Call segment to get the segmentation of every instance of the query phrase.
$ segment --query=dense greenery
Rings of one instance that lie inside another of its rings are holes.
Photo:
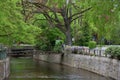
[[[118,0],[106,0],[102,1],[96,0],[90,0],[85,2],[86,5],[83,6],[85,6],[88,5],[86,6],[91,5],[92,6],[92,10],[90,12],[86,13],[85,19],[88,21],[89,25],[92,29],[92,33],[94,36],[96,41],[100,44],[120,44],[119,41],[120,41],[119,34],[120,36],[120,32],[118,32],[120,28],[119,22],[120,20],[120,16],[119,18],[120,14],[119,15],[120,11],[120,1]]]
[[[21,2],[18,0],[9,0],[3,1],[5,0],[0,0],[0,11],[1,9],[0,14],[0,43],[3,43],[7,45],[15,44],[23,42],[21,43],[27,43],[34,44],[35,39],[34,41],[34,39],[35,35],[39,32],[39,28],[36,27],[30,24],[28,24],[23,21],[23,17],[21,13],[22,9],[19,3]]]
[[[109,47],[105,52],[106,55],[110,55],[111,58],[118,59],[120,60],[120,47]]]
[[[36,14],[42,15],[41,16],[41,18],[40,19],[48,21],[51,26],[52,27],[56,27],[65,35],[66,39],[65,44],[68,45],[72,45],[72,39],[71,28],[72,22],[81,17],[83,13],[84,13],[91,9],[91,7],[85,8],[87,9],[82,8],[78,8],[78,10],[74,9],[77,8],[73,6],[79,6],[79,4],[74,4],[80,1],[73,2],[75,1],[69,0],[67,0],[67,3],[66,0],[49,0],[45,3],[44,3],[36,1],[28,1],[29,5],[32,5],[34,9],[33,10],[31,8],[30,13],[31,11],[31,9],[33,13],[34,12]],[[28,6],[24,6],[28,3],[25,2],[25,0],[23,1],[26,3],[23,5],[25,9],[28,9]],[[43,15],[44,17],[44,18],[42,17]],[[43,0],[38,0],[41,1]],[[27,10],[26,12],[28,12]],[[29,16],[28,14],[27,16]]]
[[[84,22],[84,24],[78,29],[78,33],[76,33],[76,30],[73,35],[73,36],[75,39],[74,45],[88,46],[89,41],[93,40],[92,39],[92,38],[89,25],[87,24],[89,23]]]
[[[56,40],[55,45],[53,50],[56,52],[58,52],[58,53],[62,51],[63,49],[63,40]]]
[[[56,40],[62,40],[62,45],[63,43],[68,45],[73,43],[73,45],[85,46],[89,46],[98,44],[120,44],[120,22],[119,24],[120,18],[120,1],[118,0],[67,0],[37,0],[40,2],[29,2],[26,0],[5,0],[7,1],[0,0],[0,28],[0,43],[3,43],[8,45],[21,43],[30,44],[35,44],[37,48],[44,50],[57,50],[61,45],[56,44]]]
[[[46,50],[44,51],[48,50],[49,50],[49,51],[54,49],[54,46],[59,46],[55,44],[57,39],[58,40],[61,39],[59,40],[64,40],[64,36],[63,38],[64,34],[63,36],[62,34],[57,28],[51,29],[50,29],[47,27],[41,30],[43,31],[39,34],[38,35],[36,38],[36,48],[43,50]]]

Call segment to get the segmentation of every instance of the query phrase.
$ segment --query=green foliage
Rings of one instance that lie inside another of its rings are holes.
[[[71,45],[72,44],[71,29],[71,25],[73,21],[81,17],[83,13],[84,13],[91,9],[91,7],[87,7],[86,10],[83,6],[82,8],[79,4],[81,2],[78,0],[47,0],[47,4],[46,2],[45,4],[41,2],[42,3],[30,3],[34,5],[32,6],[36,6],[34,7],[37,8],[38,12],[37,10],[37,13],[40,13],[38,14],[42,16],[38,19],[41,20],[47,20],[45,21],[49,22],[50,26],[53,27],[57,27],[63,34],[64,32],[64,34],[66,38],[66,43],[67,45]],[[28,8],[28,7],[29,6],[25,7]],[[39,11],[38,9],[39,7]],[[44,19],[43,17],[44,15]],[[35,11],[36,13],[36,10]]]
[[[24,22],[23,18],[24,18],[22,14],[21,15],[22,6],[20,6],[20,0],[5,0],[7,1],[0,0],[0,21],[1,19],[0,24],[0,43],[5,43],[3,44],[10,45],[20,43],[20,42],[30,44],[34,44],[35,40],[34,39],[35,35],[39,33],[40,29],[39,28],[32,25],[28,25],[28,24]]]
[[[75,44],[82,46],[88,46],[88,42],[91,40],[91,36],[90,29],[88,23],[85,23],[81,28],[79,32],[81,33],[77,34],[79,35],[79,37],[75,37]],[[82,32],[80,32],[80,31],[81,31]]]
[[[119,45],[120,45],[120,25],[119,27],[120,23],[118,22],[116,27],[112,30],[111,35],[108,35],[112,38],[108,40],[112,42],[112,44]]]
[[[46,22],[44,19],[46,19],[44,15],[36,14],[33,19],[28,19],[31,21],[28,23],[32,23],[35,25],[25,23],[24,21],[24,17],[21,13],[23,9],[22,8],[21,4],[21,0],[0,0],[0,43],[8,44],[10,45],[14,43],[15,44],[20,42],[24,43],[33,44],[36,42],[36,45],[40,47],[41,47],[42,50],[51,50],[55,47],[52,46],[57,46],[55,43],[56,40],[59,39],[58,37],[60,36],[60,39],[64,40],[65,38],[65,36],[64,36],[67,31],[67,29],[64,25],[64,18],[59,11],[61,9],[66,10],[66,11],[68,15],[66,16],[70,17],[71,14],[74,14],[80,12],[84,9],[90,7],[92,7],[92,10],[89,11],[84,14],[84,16],[80,17],[70,24],[70,25],[72,28],[72,36],[73,36],[75,40],[74,45],[88,46],[88,44],[92,44],[94,43],[91,43],[91,39],[92,35],[96,34],[97,35],[96,39],[97,43],[104,43],[104,40],[110,41],[114,44],[120,44],[120,9],[119,0],[106,0],[102,1],[94,0],[67,0],[72,2],[66,3],[66,0],[48,0],[47,4],[45,5],[58,12],[56,13],[57,17],[55,20],[55,11],[51,12],[48,10],[45,11],[48,12],[49,17],[47,15],[47,18],[52,17],[51,18],[51,24],[46,23]],[[58,28],[48,28],[48,26],[50,27],[54,27],[58,26],[56,25],[53,26],[52,23],[56,24],[60,21],[59,31]],[[71,18],[74,19],[79,16],[78,14],[78,16]],[[64,34],[63,35],[61,31],[60,33],[60,28],[62,32],[63,31]],[[58,19],[59,21],[56,22],[54,21]],[[28,11],[33,11],[29,9]],[[36,37],[37,34],[37,39]],[[36,38],[37,40],[34,39]]]
[[[89,41],[88,45],[90,49],[92,49],[96,47],[96,42],[94,41]]]
[[[116,32],[115,28],[119,29],[119,28],[118,24],[120,19],[119,15],[120,11],[119,11],[120,9],[119,0],[106,0],[102,1],[94,0],[86,0],[83,7],[85,7],[89,5],[92,6],[92,10],[87,13],[86,14],[84,18],[86,20],[89,22],[91,29],[92,27],[93,33],[93,34],[97,34],[97,42],[100,43],[104,43],[104,42],[103,38],[107,40],[108,41],[112,41],[113,39],[117,41],[115,42],[119,41],[117,39],[119,38],[113,38],[115,37],[111,35],[114,35],[112,34]],[[115,34],[118,35],[120,34]],[[82,5],[82,2],[81,3]]]
[[[105,53],[106,55],[110,55],[111,58],[116,58],[120,60],[120,47],[108,47],[110,48],[106,49]]]
[[[36,45],[37,49],[44,50],[45,51],[49,51],[53,50],[56,43],[55,41],[58,39],[60,39],[64,40],[65,39],[63,34],[58,30],[60,29],[55,28],[51,28],[47,27],[47,25],[46,25],[48,23],[44,23],[44,24],[41,25],[42,29],[41,28],[41,33],[37,35],[39,36],[36,37]],[[45,24],[46,26],[45,28]]]
[[[48,43],[50,43],[45,41],[44,43],[42,40],[38,41],[36,43],[36,48],[40,50],[47,51],[49,51],[48,48],[49,50]]]
[[[53,50],[56,52],[61,52],[62,50],[62,46],[64,42],[63,40],[56,40],[55,45]]]

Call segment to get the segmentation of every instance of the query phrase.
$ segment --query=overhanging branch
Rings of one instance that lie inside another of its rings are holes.
[[[33,3],[36,7],[40,8],[42,11],[47,13],[47,11],[49,11],[53,13],[55,17],[55,19],[51,18],[53,17],[50,18],[57,22],[60,22],[57,15],[57,11],[54,9],[40,3]]]
[[[33,26],[35,23],[36,22],[40,20],[47,20],[45,19],[37,19],[33,21]]]
[[[91,9],[93,7],[90,7],[80,12],[76,13],[69,17],[69,19],[71,19],[76,16],[81,14]]]
[[[70,22],[72,22],[77,19],[83,16],[84,15],[80,15],[76,17],[71,20]]]

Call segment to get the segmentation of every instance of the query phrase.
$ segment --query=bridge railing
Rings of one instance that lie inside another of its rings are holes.
[[[30,45],[13,45],[10,49],[9,53],[8,51],[8,56],[13,57],[29,57],[33,56],[34,52],[34,46]]]
[[[6,47],[1,44],[0,45],[0,60],[2,60],[6,58],[7,58],[7,47]]]

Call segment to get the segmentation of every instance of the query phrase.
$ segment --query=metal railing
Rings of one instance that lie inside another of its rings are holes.
[[[6,58],[7,58],[7,48],[1,44],[0,45],[0,60],[2,60]]]
[[[79,51],[82,52],[77,54],[81,54],[84,55],[97,56],[101,57],[105,57],[109,56],[105,54],[105,50],[99,49],[84,49]]]
[[[69,46],[65,48],[65,53],[79,54],[86,55],[94,56],[105,57],[109,57],[109,55],[105,54],[105,49],[99,49],[101,48],[97,49],[90,49],[87,47],[82,47],[84,46],[78,47],[80,46],[75,46],[69,47]]]

